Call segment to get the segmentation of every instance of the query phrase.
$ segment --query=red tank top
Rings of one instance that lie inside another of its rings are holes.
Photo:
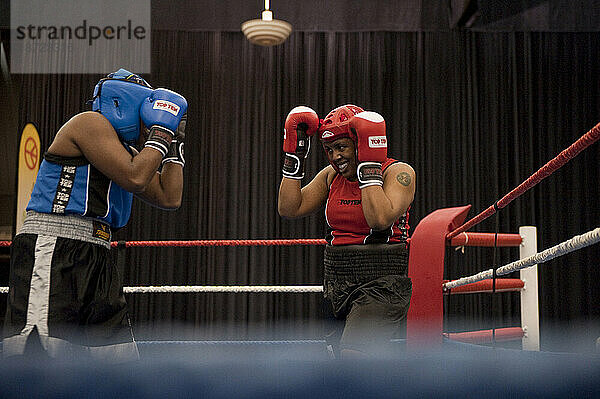
[[[409,216],[408,211],[392,224],[388,229],[380,231],[373,231],[366,222],[361,205],[361,191],[356,180],[352,182],[337,173],[329,188],[328,198],[325,210],[325,215],[328,226],[326,241],[332,245],[388,243],[398,243],[405,242],[408,237],[408,220]],[[382,166],[383,172],[392,164],[399,161],[389,158]]]

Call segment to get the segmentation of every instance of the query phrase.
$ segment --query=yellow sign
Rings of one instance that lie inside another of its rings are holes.
[[[24,128],[21,136],[20,143],[18,167],[17,206],[16,221],[15,231],[18,232],[23,223],[26,213],[26,208],[31,196],[32,191],[34,186],[39,168],[41,147],[39,135],[37,129],[32,123],[28,123]]]

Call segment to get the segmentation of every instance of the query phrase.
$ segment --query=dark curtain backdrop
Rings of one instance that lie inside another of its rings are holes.
[[[600,36],[596,33],[355,32],[351,33],[295,32],[283,45],[272,48],[253,47],[239,32],[192,32],[154,31],[152,76],[145,76],[155,87],[166,86],[185,95],[190,104],[186,143],[185,193],[182,208],[169,213],[136,201],[130,224],[115,235],[121,240],[323,238],[325,230],[323,211],[299,221],[279,218],[276,203],[281,173],[283,120],[290,109],[301,104],[312,106],[322,117],[335,106],[350,102],[381,113],[387,121],[390,155],[411,164],[417,172],[417,191],[411,214],[411,231],[425,215],[439,208],[472,204],[470,218],[495,202],[600,121],[600,105],[598,96]],[[209,339],[290,337],[311,338],[320,336],[320,294],[140,294],[127,296],[138,338],[198,338]],[[298,285],[322,283],[322,247],[147,248],[115,250],[116,260],[123,269],[125,285]],[[500,232],[517,232],[519,225],[537,225],[540,251],[596,227],[600,218],[598,173],[599,144],[594,145],[553,175],[501,211],[497,220]],[[575,327],[584,324],[591,337],[600,335],[595,326],[600,318],[599,250],[596,245],[540,266],[539,273],[543,349],[560,349],[582,330]],[[73,114],[84,109],[98,76],[84,75],[22,76],[15,77],[21,84],[20,123],[35,122],[41,132],[43,148],[47,148],[57,128]],[[453,296],[446,301],[448,329],[486,328],[519,324],[519,294],[501,294],[492,302],[489,295]],[[448,250],[447,277],[454,278],[492,267],[492,250],[467,248],[466,254]],[[314,140],[306,174],[311,177],[327,163],[319,144]],[[517,249],[498,250],[497,261],[499,266],[519,257]],[[495,231],[495,216],[476,227],[474,231]]]

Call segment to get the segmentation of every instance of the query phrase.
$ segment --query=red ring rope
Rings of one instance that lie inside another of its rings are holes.
[[[326,239],[252,239],[246,240],[195,240],[179,241],[175,240],[161,241],[114,241],[110,243],[112,247],[124,246],[125,247],[190,247],[207,246],[272,246],[279,245],[283,246],[302,245],[326,245]],[[0,247],[7,247],[11,245],[11,241],[0,241]]]
[[[294,245],[326,245],[326,239],[265,239],[261,240],[257,239],[249,240],[199,240],[177,241],[138,241],[112,242],[110,246],[116,247],[123,243],[125,247],[183,247],[214,246],[266,246],[285,245],[289,246]]]
[[[453,231],[446,236],[447,239],[451,239],[461,233],[469,229],[495,213],[497,209],[501,209],[528,190],[553,173],[573,158],[590,145],[597,141],[600,137],[600,123],[599,123],[570,146],[553,159],[547,163],[522,183],[494,204]]]
[[[496,246],[501,247],[517,247],[521,245],[522,241],[521,235],[512,233],[500,233],[496,236],[494,233],[490,233],[468,232],[470,233],[463,232],[462,234],[458,235],[451,240],[449,245],[455,247],[461,246],[484,247],[492,247]]]

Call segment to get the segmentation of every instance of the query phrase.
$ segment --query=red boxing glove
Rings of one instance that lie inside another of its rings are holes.
[[[284,177],[296,179],[302,179],[304,176],[304,161],[310,150],[310,137],[316,133],[319,127],[319,118],[315,111],[308,107],[304,106],[298,106],[291,110],[287,117],[285,122],[283,148],[285,155],[283,167],[283,173]]]
[[[356,136],[357,174],[360,189],[373,185],[383,186],[383,180],[381,168],[382,163],[387,159],[387,139],[386,134],[385,121],[381,115],[375,112],[366,111],[357,114],[350,120],[349,125],[352,133]]]

